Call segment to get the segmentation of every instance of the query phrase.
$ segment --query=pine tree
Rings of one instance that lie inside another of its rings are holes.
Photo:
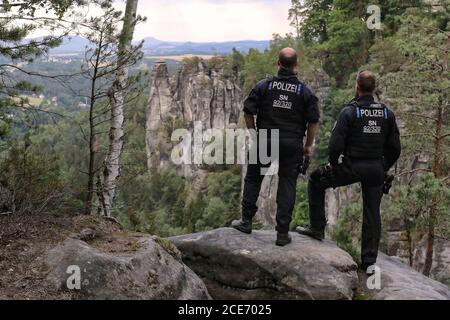
[[[419,173],[431,173],[436,182],[426,182],[431,186],[448,185],[450,170],[449,148],[450,130],[447,113],[450,100],[449,90],[450,86],[450,72],[448,67],[450,46],[450,30],[448,24],[442,29],[429,11],[421,11],[414,9],[408,9],[402,20],[401,26],[396,34],[389,38],[378,41],[372,49],[372,61],[369,67],[382,75],[379,81],[380,89],[384,96],[389,98],[389,102],[393,108],[400,110],[397,114],[404,124],[402,139],[404,159],[416,159],[420,157],[428,160],[429,168],[416,167],[417,161],[412,161],[412,166],[399,175],[412,179]],[[437,235],[438,225],[447,225],[439,212],[442,208],[439,193],[434,195],[428,192],[429,201],[421,200],[413,211],[404,209],[415,217],[421,216],[422,229],[426,237],[426,257],[423,273],[429,276],[433,263],[434,241]],[[440,189],[433,187],[429,187],[428,191]],[[413,197],[413,193],[408,196]]]
[[[15,109],[26,110],[30,105],[28,99],[22,95],[39,92],[40,88],[25,81],[17,81],[14,75],[20,73],[30,76],[36,77],[40,76],[50,78],[57,78],[53,75],[39,74],[27,71],[20,63],[29,63],[46,53],[52,48],[59,46],[64,38],[69,32],[69,27],[60,22],[64,17],[71,14],[70,10],[76,5],[83,5],[87,3],[82,0],[36,0],[32,1],[4,0],[0,5],[0,13],[1,17],[0,32],[0,138],[5,135],[14,117],[13,113]],[[45,27],[51,30],[57,26],[61,27],[58,33],[37,39],[28,40],[28,37],[36,30]],[[44,10],[49,14],[54,14],[55,18],[42,17],[37,15],[37,10]]]

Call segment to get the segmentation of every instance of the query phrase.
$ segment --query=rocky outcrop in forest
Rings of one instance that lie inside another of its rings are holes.
[[[357,266],[348,253],[340,249],[334,244],[327,241],[323,243],[295,234],[291,245],[282,248],[274,246],[275,233],[270,231],[256,231],[250,236],[245,235],[233,229],[220,229],[215,231],[170,238],[183,254],[183,261],[191,267],[207,284],[210,294],[216,299],[294,299],[309,300],[324,299],[333,300],[352,299],[354,290],[358,286]]]
[[[127,299],[138,300],[205,300],[210,298],[204,283],[186,266],[182,262],[176,249],[163,248],[154,237],[142,237],[138,239],[128,238],[125,247],[117,237],[108,247],[97,242],[95,247],[82,240],[71,238],[49,251],[45,259],[45,263],[50,271],[46,280],[52,285],[54,289],[62,294],[67,293],[72,289],[74,299],[117,300]],[[70,271],[75,275],[76,269],[68,269],[72,266],[76,266],[80,272],[80,279],[79,288],[68,288],[68,283],[76,284],[76,280],[70,278]],[[83,232],[90,234],[89,230]]]
[[[381,271],[381,289],[374,292],[373,300],[450,300],[450,288],[423,275],[402,262],[398,257],[390,257],[380,252],[377,264]]]
[[[285,247],[275,247],[275,231],[256,231],[251,235],[244,235],[233,229],[221,229],[164,239],[141,233],[125,231],[117,223],[97,217],[77,216],[73,217],[52,215],[15,223],[12,228],[0,223],[0,237],[7,245],[0,248],[0,263],[6,272],[0,274],[0,299],[16,298],[25,299],[177,299],[203,300],[210,299],[360,299],[363,292],[365,299],[450,299],[450,288],[426,277],[394,258],[381,254],[377,264],[381,271],[381,290],[366,290],[366,276],[358,273],[356,264],[348,253],[338,248],[334,242],[328,241],[321,242],[293,233],[293,243]]]
[[[363,290],[366,299],[381,300],[450,300],[450,289],[442,284],[424,276],[395,258],[389,257],[381,253],[377,265],[380,269],[381,275],[380,289],[368,290],[365,275],[356,273],[357,266],[349,254],[339,248],[331,241],[319,242],[297,234],[292,234],[294,243],[285,247],[275,247],[275,232],[265,231],[257,231],[248,236],[231,229],[221,229],[213,231],[170,238],[182,253],[183,261],[204,280],[213,299],[296,299],[306,300],[315,299],[355,299],[357,291]]]
[[[174,129],[183,128],[193,132],[195,122],[201,122],[203,129],[221,129],[234,128],[239,124],[240,111],[242,107],[242,91],[231,75],[226,75],[221,57],[207,61],[194,58],[188,62],[184,63],[174,77],[170,77],[166,62],[157,63],[154,67],[150,87],[150,97],[147,110],[146,141],[148,164],[149,169],[156,168],[164,168],[168,166],[173,144],[169,140]],[[183,165],[176,168],[181,175],[192,179],[197,190],[201,189],[207,171],[199,165]]]

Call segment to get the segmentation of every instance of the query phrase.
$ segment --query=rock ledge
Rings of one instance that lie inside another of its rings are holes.
[[[352,298],[358,283],[357,266],[348,253],[340,249],[333,243],[329,241],[319,242],[297,234],[292,234],[293,244],[282,248],[275,246],[276,233],[271,231],[254,231],[252,235],[246,235],[232,229],[225,228],[207,232],[170,238],[182,253],[183,261],[189,266],[204,280],[211,295],[216,299],[264,299],[347,300]]]

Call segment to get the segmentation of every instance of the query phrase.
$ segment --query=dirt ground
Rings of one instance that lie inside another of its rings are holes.
[[[47,251],[69,237],[79,233],[88,228],[94,231],[96,239],[83,239],[107,252],[129,252],[137,249],[137,242],[141,235],[124,232],[118,224],[96,216],[73,216],[54,214],[0,216],[0,299],[68,299],[72,297],[62,295],[46,285],[45,278],[47,274],[43,262],[43,257]]]

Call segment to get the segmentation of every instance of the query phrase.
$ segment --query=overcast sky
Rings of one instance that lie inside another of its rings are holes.
[[[148,21],[137,29],[136,38],[140,39],[151,36],[161,40],[174,41],[195,41],[199,42],[241,40],[270,40],[273,33],[285,34],[292,31],[287,20],[288,11],[291,1],[287,0],[139,0],[139,14],[147,17]],[[124,2],[119,0],[118,4],[124,8]]]

